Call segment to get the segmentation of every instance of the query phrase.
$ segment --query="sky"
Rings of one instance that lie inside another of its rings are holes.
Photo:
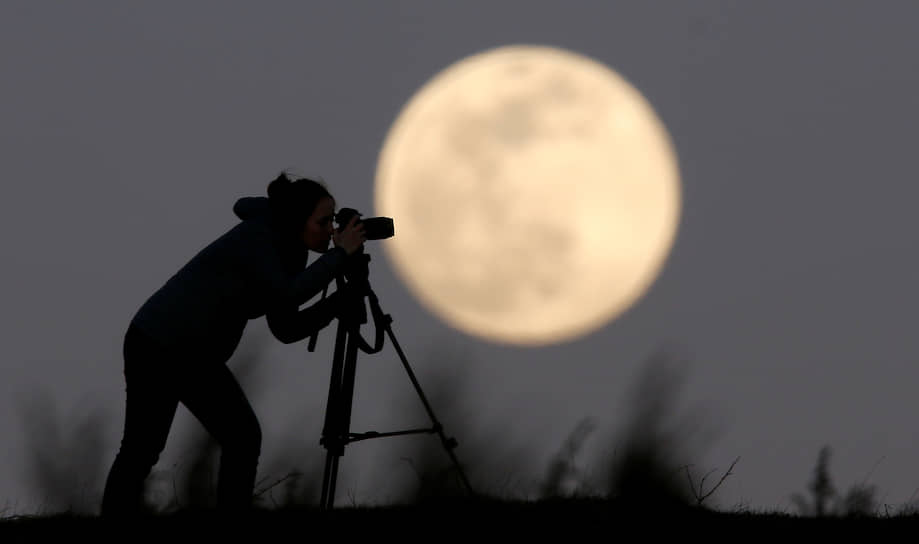
[[[575,460],[588,482],[615,456],[619,438],[648,397],[635,399],[644,375],[666,371],[652,364],[657,354],[668,353],[682,376],[660,417],[687,439],[670,450],[681,464],[719,475],[739,459],[710,502],[716,507],[794,511],[793,493],[805,494],[820,448],[832,448],[830,471],[840,491],[856,484],[875,485],[879,502],[898,508],[919,497],[919,440],[914,415],[919,352],[913,328],[917,303],[915,128],[919,119],[919,38],[914,31],[919,5],[911,2],[645,2],[534,1],[398,2],[6,2],[0,3],[0,177],[3,183],[2,376],[0,394],[0,513],[50,507],[49,479],[93,497],[117,450],[123,419],[122,339],[128,323],[142,302],[197,251],[236,223],[231,206],[241,196],[265,195],[266,184],[282,170],[323,177],[339,203],[373,216],[374,173],[384,137],[403,106],[426,81],[453,62],[491,48],[515,44],[551,45],[586,55],[617,71],[643,93],[670,133],[679,163],[683,206],[676,241],[658,278],[639,301],[619,318],[581,338],[537,348],[502,345],[457,332],[426,309],[398,278],[379,241],[368,242],[373,289],[393,321],[393,331],[468,469],[484,485],[499,482],[510,492],[534,494],[554,457],[583,420],[594,424]],[[272,340],[263,319],[250,322],[232,367],[238,374],[262,423],[264,438],[259,477],[271,479],[296,463],[321,464],[324,453],[318,442],[329,382],[334,326],[322,331],[316,352]],[[352,430],[385,430],[426,423],[425,414],[390,343],[380,354],[360,356]],[[349,444],[340,468],[339,497],[362,504],[390,502],[413,473],[411,437]],[[198,425],[181,407],[158,469],[183,467]]]

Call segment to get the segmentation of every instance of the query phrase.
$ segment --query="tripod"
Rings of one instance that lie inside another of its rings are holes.
[[[459,445],[454,438],[446,436],[419,384],[391,328],[392,318],[382,311],[378,299],[369,284],[369,255],[364,254],[362,249],[350,257],[347,273],[336,278],[340,299],[339,306],[338,323],[325,421],[320,444],[327,449],[320,504],[320,509],[329,510],[333,509],[339,461],[347,444],[367,439],[420,433],[437,434],[457,471],[464,487],[470,495],[474,493],[453,451]],[[382,348],[386,331],[405,369],[431,420],[432,427],[388,432],[375,432],[355,433],[350,431],[350,425],[358,348],[368,354],[378,353]],[[374,346],[370,346],[360,334],[360,326],[367,322],[365,298],[369,303],[376,330]],[[316,332],[310,339],[309,350],[314,351],[316,338]]]

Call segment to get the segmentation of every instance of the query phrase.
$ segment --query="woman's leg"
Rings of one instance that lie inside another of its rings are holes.
[[[174,380],[165,369],[170,363],[162,358],[168,357],[157,350],[157,345],[130,326],[124,342],[124,369],[126,384],[126,408],[123,436],[120,447],[107,478],[102,503],[102,516],[141,513],[143,507],[144,483],[165,445],[178,403]]]
[[[221,452],[217,494],[217,508],[224,510],[238,511],[248,509],[251,504],[261,444],[261,431],[257,418],[241,388],[229,368],[224,364],[211,364],[193,372],[182,381],[179,391],[179,399],[202,424],[220,446]]]

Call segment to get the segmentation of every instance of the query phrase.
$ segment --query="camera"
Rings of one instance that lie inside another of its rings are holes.
[[[386,217],[371,217],[358,220],[363,224],[366,240],[377,240],[391,238],[394,234],[394,223],[392,218]],[[335,219],[338,225],[338,233],[351,221],[352,217],[357,216],[360,218],[361,214],[357,210],[349,208],[341,208],[336,215]]]

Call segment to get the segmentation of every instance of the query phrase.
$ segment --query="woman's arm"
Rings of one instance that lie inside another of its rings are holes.
[[[303,309],[298,311],[297,306],[286,306],[269,312],[266,317],[269,328],[274,336],[283,343],[288,344],[299,341],[326,327],[338,314],[338,305],[341,298],[338,291]]]
[[[291,277],[290,272],[284,269],[280,256],[269,231],[259,233],[251,244],[247,245],[247,252],[243,257],[264,300],[266,313],[289,307],[296,308],[317,295],[334,279],[337,274],[344,270],[347,254],[342,248],[335,247],[324,253],[295,276]]]

